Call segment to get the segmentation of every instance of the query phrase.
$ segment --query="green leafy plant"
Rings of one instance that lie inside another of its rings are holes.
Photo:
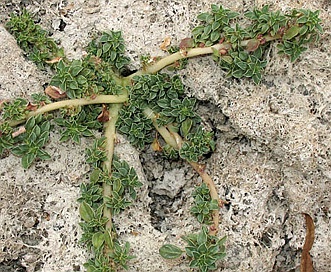
[[[208,234],[208,229],[204,226],[199,233],[194,234],[190,234],[182,238],[188,244],[185,248],[186,254],[190,261],[189,267],[194,268],[198,268],[200,271],[205,272],[217,269],[217,262],[222,259],[226,256],[225,249],[225,245],[226,237],[219,239],[218,237]],[[178,258],[185,252],[178,247],[170,244],[166,244],[161,247],[159,251],[160,255],[166,259],[173,259]]]
[[[34,117],[30,117],[27,121],[25,125],[25,131],[16,138],[17,141],[21,142],[21,143],[12,148],[11,151],[14,155],[22,156],[22,167],[27,168],[37,159],[46,160],[51,158],[50,156],[43,148],[48,141],[49,137],[50,129],[50,121],[43,121],[41,115]]]
[[[17,15],[12,15],[7,25],[7,29],[13,34],[16,39],[18,44],[26,53],[28,58],[36,63],[40,68],[45,68],[46,65],[52,64],[53,59],[58,59],[64,57],[63,49],[59,48],[54,41],[54,40],[49,37],[49,33],[41,28],[41,26],[36,24],[35,23],[32,16],[27,10],[23,10],[21,14]]]
[[[169,55],[159,58],[142,57],[142,68],[129,76],[125,76],[126,66],[131,60],[125,56],[124,41],[120,32],[115,31],[105,32],[91,41],[87,48],[87,54],[79,60],[70,60],[65,57],[64,52],[33,19],[32,15],[25,10],[21,14],[13,15],[5,26],[15,37],[28,58],[44,69],[48,67],[54,74],[44,94],[33,94],[29,100],[21,98],[1,102],[0,143],[0,153],[3,157],[9,152],[22,157],[22,167],[29,168],[34,161],[51,159],[45,148],[51,129],[58,129],[61,133],[60,141],[72,141],[79,144],[81,137],[89,137],[94,139],[92,147],[86,149],[87,161],[91,166],[88,182],[82,183],[79,210],[82,220],[80,224],[83,231],[81,242],[93,253],[93,257],[85,263],[88,272],[115,271],[121,268],[127,269],[131,259],[129,243],[121,243],[111,218],[125,209],[135,200],[142,184],[138,179],[136,172],[128,163],[119,159],[114,153],[117,132],[125,135],[132,144],[140,150],[150,145],[169,159],[181,159],[188,162],[201,177],[203,182],[193,193],[194,202],[191,212],[202,225],[198,233],[188,234],[182,237],[187,244],[185,251],[174,245],[168,244],[161,247],[160,254],[166,258],[176,258],[186,253],[190,267],[205,271],[217,269],[217,262],[225,257],[225,238],[219,238],[219,209],[222,203],[213,181],[201,163],[205,155],[215,150],[214,134],[204,127],[202,120],[196,112],[197,100],[185,96],[185,87],[177,74],[160,72],[166,67],[173,71],[184,68],[189,58],[207,55],[212,55],[217,64],[231,76],[238,79],[251,78],[257,85],[261,80],[266,63],[265,53],[271,42],[276,42],[280,53],[288,55],[293,62],[307,49],[307,44],[317,40],[322,30],[318,11],[292,10],[284,14],[278,11],[270,11],[268,6],[247,12],[243,16],[221,6],[211,5],[211,11],[200,14],[198,18],[200,25],[193,29],[191,37],[183,39],[179,45],[165,48]],[[245,24],[240,23],[244,17]]]
[[[217,203],[215,199],[211,199],[209,187],[204,183],[197,187],[192,195],[194,198],[194,204],[191,209],[192,214],[196,216],[199,223],[209,224],[212,222],[211,213],[214,210],[218,210],[219,208],[219,203]]]

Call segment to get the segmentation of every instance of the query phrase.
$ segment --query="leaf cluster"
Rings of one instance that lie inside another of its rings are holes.
[[[120,31],[112,31],[110,32],[103,32],[100,37],[93,39],[89,44],[87,48],[88,52],[96,57],[100,58],[106,62],[110,63],[113,68],[120,73],[123,69],[130,61],[129,57],[124,56],[125,48],[124,44],[124,40]]]
[[[124,104],[119,113],[119,119],[116,125],[119,132],[127,136],[130,143],[139,149],[144,149],[145,145],[149,144],[153,142],[154,134],[154,129],[152,121],[146,117],[143,113],[142,108],[132,100],[128,104]]]
[[[241,46],[241,42],[246,39],[251,37],[251,35],[248,30],[244,28],[237,23],[236,23],[234,27],[230,26],[225,26],[223,29],[224,33],[224,37],[226,41],[227,41],[232,45],[233,49],[240,48]]]
[[[27,169],[36,159],[46,160],[51,158],[50,156],[43,148],[48,141],[51,126],[49,121],[43,120],[42,115],[37,115],[39,116],[29,118],[25,125],[25,129],[26,131],[15,138],[15,142],[18,144],[10,150],[15,155],[22,157],[22,164],[23,168]]]
[[[157,120],[159,125],[164,125],[175,121],[175,117],[171,115],[171,111],[168,107],[172,100],[178,99],[184,93],[184,88],[178,77],[171,77],[165,74],[158,74],[154,75],[147,75],[137,76],[133,78],[133,84],[129,91],[129,99],[128,104],[124,105],[121,110],[119,116],[118,127],[119,131],[126,135],[132,144],[141,149],[147,144],[153,143],[153,133],[154,129],[152,121],[148,118],[147,118],[143,112],[146,107],[150,107],[154,111],[158,112],[159,116]]]
[[[116,232],[112,232],[105,228],[105,225],[108,219],[103,216],[103,205],[99,205],[97,209],[93,209],[87,202],[83,201],[80,205],[79,209],[81,217],[85,221],[80,223],[80,225],[83,231],[81,242],[94,251],[94,257],[88,260],[84,265],[87,271],[94,272],[104,271],[105,272],[118,271],[115,267],[114,263],[126,269],[127,269],[127,262],[135,257],[129,254],[130,247],[128,242],[121,246],[116,236]],[[109,249],[105,255],[104,253],[105,247]]]
[[[56,68],[56,73],[51,80],[50,84],[59,88],[66,93],[67,96],[72,99],[95,95],[96,94],[119,94],[123,92],[123,87],[117,83],[112,67],[109,63],[102,61],[91,55],[87,55],[83,60],[74,60],[70,62],[60,61]]]
[[[320,24],[321,20],[319,17],[319,11],[313,11],[302,9],[289,11],[285,14],[281,14],[280,11],[273,12],[269,11],[269,7],[265,6],[260,10],[256,9],[245,13],[246,17],[252,20],[252,24],[249,29],[256,34],[268,34],[272,36],[280,35],[281,39],[281,43],[278,45],[279,53],[289,55],[291,60],[294,61],[301,55],[301,53],[307,50],[306,44],[310,43],[313,40],[317,40],[323,31],[322,27]]]
[[[47,104],[51,103],[51,101],[49,97],[42,93],[33,93],[35,94],[31,94],[32,102],[34,104],[38,106],[46,105]]]
[[[179,151],[179,155],[181,158],[186,160],[190,162],[197,162],[202,156],[207,154],[215,149],[215,144],[214,139],[213,141],[214,136],[212,132],[206,130],[200,125],[188,133],[184,142]]]
[[[271,40],[278,40],[278,45],[279,53],[289,55],[291,61],[295,61],[303,52],[307,50],[307,44],[319,38],[319,34],[323,32],[322,26],[320,24],[319,11],[313,11],[301,9],[289,11],[284,14],[279,11],[270,11],[269,6],[265,6],[261,9],[256,9],[247,12],[243,15],[252,22],[247,26],[241,26],[238,22],[238,14],[226,9],[221,6],[212,5],[211,12],[203,13],[197,16],[200,23],[192,32],[193,39],[196,45],[210,46],[220,42],[225,44],[224,49],[214,52],[214,58],[220,65],[224,69],[228,71],[228,76],[232,76],[236,78],[251,77],[256,84],[260,82],[262,72],[267,63],[263,59],[264,52]]]
[[[0,156],[5,153],[6,150],[10,150],[14,145],[15,142],[13,137],[12,136],[13,129],[12,128],[8,123],[9,122],[5,122],[1,124],[0,125]]]
[[[48,37],[49,33],[41,28],[39,25],[35,24],[34,20],[32,16],[27,10],[23,10],[20,14],[16,15],[12,14],[9,20],[6,25],[7,30],[16,38],[18,44],[26,53],[28,58],[36,63],[38,67],[43,68],[51,63],[50,61],[57,58],[63,57],[64,55],[63,49],[58,47],[56,43],[52,39]]]
[[[79,208],[79,212],[81,217],[84,221],[80,223],[83,233],[82,232],[82,237],[80,241],[81,243],[86,245],[88,248],[93,249],[94,246],[93,241],[93,237],[95,233],[104,232],[105,230],[105,224],[107,223],[108,219],[109,218],[104,217],[103,214],[103,206],[101,203],[95,207],[92,206],[86,202],[85,203],[85,198],[81,199],[81,203]]]
[[[221,67],[228,72],[227,76],[231,76],[238,79],[243,78],[252,78],[255,84],[260,83],[262,77],[262,73],[267,63],[263,58],[262,52],[263,52],[261,47],[252,53],[249,53],[243,50],[230,50],[228,54],[222,57],[218,52],[215,52],[214,56],[216,60]]]
[[[113,214],[118,214],[127,207],[131,205],[130,199],[135,200],[137,195],[136,189],[142,186],[142,184],[138,179],[136,172],[134,168],[130,167],[126,161],[119,161],[116,157],[113,161],[113,171],[109,183],[112,187],[112,196],[105,196],[105,203],[106,207],[110,208]]]
[[[13,128],[11,127],[10,122],[14,121],[18,121],[25,120],[32,109],[30,107],[34,108],[44,104],[48,103],[48,99],[45,95],[32,94],[31,96],[33,101],[32,103],[22,98],[17,98],[11,101],[4,101],[3,105],[1,117],[0,132],[0,156],[6,150],[10,150],[14,148],[14,146],[25,140],[23,136],[18,137],[12,136],[17,133],[22,134],[21,132],[15,132]],[[36,119],[31,119],[27,126],[20,128],[26,130],[24,136],[30,133],[29,128],[31,131],[33,124],[31,127],[32,121],[40,122],[41,116]],[[25,162],[24,164],[27,168],[30,163],[26,164],[26,158],[24,160]],[[35,102],[37,104],[31,104]]]
[[[102,127],[101,123],[97,121],[98,112],[100,111],[100,107],[94,106],[89,106],[91,107],[77,108],[69,109],[69,112],[64,113],[63,117],[54,119],[57,125],[64,128],[61,133],[60,141],[65,141],[72,140],[79,145],[81,137],[92,137],[94,134],[91,129],[99,129]],[[70,110],[75,113],[68,116],[66,114],[70,114]],[[78,110],[78,113],[74,112]]]
[[[114,243],[111,239],[110,236],[106,234],[99,233],[94,236],[94,240],[97,247],[98,244],[107,244],[108,247],[110,244],[113,250],[108,254],[102,254],[101,249],[97,250],[96,254],[97,256],[96,258],[88,260],[89,261],[83,265],[87,270],[87,272],[112,272],[119,271],[115,268],[119,266],[125,269],[128,270],[127,262],[136,257],[129,254],[130,246],[127,241],[122,247],[117,240]]]
[[[212,4],[211,7],[211,12],[207,12],[199,14],[197,18],[202,23],[191,31],[192,33],[195,44],[198,45],[210,46],[216,43],[223,37],[222,32],[224,31],[224,27],[229,27],[230,24],[239,14],[228,9],[226,9],[221,6],[216,5]]]
[[[107,160],[107,156],[105,150],[105,142],[106,138],[104,137],[102,137],[95,140],[92,147],[87,149],[86,150],[87,159],[86,162],[90,164],[95,168],[102,168],[102,163],[106,161]]]
[[[153,141],[153,128],[152,121],[143,114],[144,109],[149,108],[158,115],[156,121],[158,126],[164,126],[171,125],[175,130],[180,131],[185,135],[189,132],[192,127],[199,123],[201,119],[195,112],[196,104],[196,100],[192,98],[184,97],[184,86],[178,76],[171,77],[166,74],[159,73],[154,75],[144,75],[134,77],[132,87],[129,91],[129,103],[123,107],[120,113],[119,130],[123,133],[127,135],[131,143],[140,148]]]
[[[27,104],[28,106],[28,101],[22,98],[17,98],[11,101],[5,102],[4,103],[4,104],[2,112],[2,116],[1,116],[4,121],[8,121],[17,120],[17,121],[25,119],[27,112],[28,114]]]
[[[190,261],[190,268],[198,268],[200,272],[205,272],[217,269],[217,262],[225,257],[225,246],[226,236],[220,239],[215,236],[208,234],[208,230],[206,227],[202,227],[201,232],[194,234],[190,234],[183,237],[183,240],[189,244],[185,247],[185,254],[189,257]],[[165,244],[160,248],[159,252],[162,257],[166,259],[172,259],[179,258],[184,252],[183,250],[176,246],[171,244]]]
[[[218,210],[219,206],[216,200],[212,200],[210,195],[210,191],[206,184],[204,183],[198,187],[196,188],[194,192],[193,191],[194,204],[191,208],[191,213],[196,216],[199,223],[206,224],[210,224],[212,221],[212,216],[211,214],[213,210]]]
[[[319,38],[319,34],[323,33],[323,29],[320,24],[321,20],[319,17],[319,11],[314,12],[309,10],[299,9],[301,10],[295,10],[287,17],[291,18],[288,25],[289,25],[282,38],[282,42],[277,46],[280,54],[285,54],[289,56],[292,62],[296,60],[300,55],[308,49],[307,44],[313,41],[317,41]]]
[[[190,265],[191,268],[198,268],[202,272],[206,272],[210,270],[214,270],[217,268],[216,263],[217,261],[223,259],[226,255],[225,250],[225,246],[226,236],[220,239],[215,236],[209,235],[207,227],[202,227],[202,231],[197,234],[190,234],[182,238],[189,244],[185,249],[187,256],[191,258]]]
[[[263,34],[270,33],[271,36],[275,36],[281,28],[285,28],[287,25],[289,18],[283,14],[279,11],[275,11],[275,12],[269,10],[269,6],[267,5],[260,9],[254,9],[253,11],[249,11],[245,13],[245,17],[251,20],[252,24],[248,28],[250,32],[254,33],[255,35],[259,34]]]

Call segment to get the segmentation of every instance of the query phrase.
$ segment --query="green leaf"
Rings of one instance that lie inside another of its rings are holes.
[[[208,13],[202,13],[197,16],[198,20],[207,22],[210,17],[210,14]]]
[[[81,71],[83,70],[83,67],[79,65],[75,66],[71,66],[70,68],[70,72],[72,76],[76,77],[80,72]]]
[[[104,244],[105,240],[105,238],[104,233],[100,232],[96,232],[98,233],[94,233],[92,237],[92,242],[93,246],[97,249],[100,249],[103,244]]]
[[[29,148],[29,146],[25,144],[21,144],[23,145],[16,146],[10,151],[15,155],[20,156],[24,155],[28,152]]]
[[[182,136],[186,137],[189,133],[192,127],[193,123],[193,121],[192,120],[188,118],[189,119],[187,119],[181,124],[181,128],[180,126]]]
[[[215,42],[219,40],[220,38],[220,33],[218,31],[214,31],[211,33],[210,40],[213,42]]]
[[[158,101],[157,103],[159,107],[164,108],[164,109],[169,108],[169,100],[165,98],[163,99],[158,100]]]
[[[111,47],[111,43],[107,43],[103,44],[103,48],[102,46],[103,53],[107,53]]]
[[[204,31],[204,35],[209,35],[212,31],[212,26],[211,25],[207,25],[206,27],[205,25]]]
[[[238,69],[234,71],[230,74],[234,77],[237,78],[242,78],[244,74],[244,71],[240,69]]]
[[[108,247],[112,248],[114,247],[114,243],[112,238],[111,235],[110,231],[106,229],[104,234],[104,238],[105,242]]]
[[[113,191],[116,192],[120,192],[122,188],[122,183],[120,179],[117,179],[113,181]]]
[[[27,121],[25,125],[26,130],[32,130],[36,123],[35,118],[36,117],[30,117]]]
[[[41,159],[42,160],[46,160],[51,159],[51,157],[46,151],[42,150],[38,150],[37,153],[37,157]]]
[[[206,227],[203,227],[202,231],[198,234],[197,239],[197,241],[198,245],[202,245],[206,243],[208,238],[208,233]]]
[[[301,29],[299,26],[293,25],[295,26],[290,27],[285,33],[283,36],[284,41],[285,40],[289,40],[293,38],[298,35]]]
[[[261,28],[261,34],[265,34],[269,29],[269,25],[267,24],[263,24]]]
[[[77,79],[76,79],[79,84],[82,85],[86,83],[87,83],[87,78],[82,75],[78,75]]]
[[[101,57],[102,53],[102,49],[100,47],[97,51],[96,55],[97,57]]]
[[[99,180],[100,175],[102,171],[100,169],[96,168],[97,169],[94,169],[90,175],[90,182],[93,183],[97,183]]]
[[[117,57],[117,53],[114,51],[112,51],[110,55],[110,59],[112,62],[115,61],[116,57]]]
[[[69,84],[69,88],[74,89],[79,89],[78,83],[75,81],[71,81]]]
[[[184,251],[182,250],[178,247],[174,245],[170,244],[165,244],[159,249],[159,253],[163,258],[168,259],[174,259],[178,258],[182,255]]]
[[[218,21],[215,21],[212,25],[212,29],[213,31],[218,30],[218,29],[221,25],[222,24]]]
[[[80,204],[79,211],[80,215],[84,221],[89,222],[94,218],[94,212],[90,205],[85,202],[83,202]]]
[[[103,34],[100,38],[100,42],[103,43],[105,43],[111,41],[111,38],[109,34],[107,33],[103,33]]]
[[[26,169],[30,167],[36,157],[36,153],[29,153],[25,155],[22,158],[22,165],[24,169]]]
[[[195,27],[192,31],[192,35],[195,37],[202,33],[204,28],[204,26],[199,26]]]

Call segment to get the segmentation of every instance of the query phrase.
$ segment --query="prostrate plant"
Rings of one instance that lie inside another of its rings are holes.
[[[201,24],[192,30],[192,37],[183,39],[178,47],[164,47],[170,54],[163,58],[142,57],[142,69],[128,76],[123,75],[130,60],[125,55],[124,41],[120,32],[103,33],[89,44],[86,55],[80,60],[68,60],[62,51],[33,20],[32,16],[25,10],[19,15],[13,15],[7,24],[7,28],[16,38],[18,43],[30,58],[41,68],[54,68],[54,75],[44,94],[33,94],[30,101],[20,98],[9,101],[1,101],[0,154],[9,152],[22,157],[22,166],[27,169],[35,160],[51,159],[44,147],[48,142],[51,129],[59,129],[61,133],[60,141],[72,140],[79,145],[81,137],[94,137],[93,146],[86,150],[88,162],[91,166],[89,182],[82,184],[79,211],[82,218],[81,226],[83,233],[81,241],[95,254],[85,265],[88,272],[107,271],[116,271],[121,267],[127,269],[127,262],[131,259],[129,243],[122,245],[112,223],[112,217],[125,209],[136,199],[138,188],[142,185],[138,180],[135,170],[124,161],[120,160],[113,154],[117,131],[125,135],[140,151],[151,145],[154,150],[162,152],[166,157],[186,160],[201,177],[204,182],[193,192],[194,204],[190,211],[202,225],[200,233],[184,235],[183,239],[187,244],[185,251],[173,245],[167,244],[160,248],[160,254],[166,258],[177,258],[185,252],[192,268],[197,268],[201,271],[216,270],[218,261],[225,257],[225,238],[219,238],[219,209],[222,204],[212,179],[206,172],[206,167],[199,163],[205,155],[215,150],[214,135],[201,124],[201,119],[196,112],[197,100],[185,96],[185,87],[178,76],[159,72],[166,67],[174,70],[185,67],[188,58],[212,54],[215,61],[234,78],[252,78],[255,83],[260,83],[263,69],[266,65],[265,52],[271,42],[276,42],[280,52],[289,55],[292,61],[296,60],[310,42],[317,40],[322,30],[318,13],[306,10],[294,10],[284,13],[269,11],[268,6],[247,13],[243,16],[217,5],[212,5],[211,12],[203,13],[198,16]],[[98,139],[95,132],[103,130],[104,135]],[[239,24],[243,18],[246,24]]]
[[[35,24],[33,19],[29,13],[24,9],[20,15],[12,15],[9,22],[7,24],[7,29],[9,29],[16,39],[18,44],[25,52],[27,57],[38,65],[39,68],[43,68],[48,65],[51,65],[57,62],[58,59],[64,57],[64,53],[63,49],[58,47],[54,41],[54,40],[49,37],[49,33],[41,28],[39,25]]]

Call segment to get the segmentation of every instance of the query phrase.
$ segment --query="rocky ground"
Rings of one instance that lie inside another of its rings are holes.
[[[225,74],[209,58],[190,60],[188,68],[180,72],[189,94],[200,100],[199,112],[207,123],[217,132],[217,151],[206,160],[208,170],[217,185],[220,197],[230,202],[221,211],[220,235],[228,235],[226,259],[220,263],[219,271],[299,271],[301,252],[305,236],[305,223],[302,212],[312,216],[316,229],[316,237],[311,253],[316,272],[331,272],[331,210],[331,75],[330,32],[331,4],[329,0],[321,1],[260,0],[222,1],[216,3],[239,12],[269,4],[271,9],[284,11],[290,8],[320,9],[324,32],[319,43],[308,50],[294,63],[276,53],[276,48],[272,46],[268,53],[268,64],[261,84],[257,86],[247,80],[238,81],[225,78]],[[89,169],[85,161],[84,150],[91,142],[85,138],[79,147],[70,142],[58,143],[58,134],[54,131],[47,149],[53,160],[35,163],[29,170],[22,170],[19,159],[13,156],[3,156],[0,161],[0,271],[43,271],[47,272],[68,271],[84,271],[83,264],[88,255],[78,243],[80,236],[78,205],[79,187]],[[70,58],[80,58],[86,45],[98,30],[122,30],[129,57],[133,60],[130,69],[139,69],[139,56],[148,53],[154,56],[163,54],[159,47],[166,36],[170,36],[174,44],[187,36],[195,25],[197,13],[208,10],[213,1],[207,0],[157,1],[135,0],[110,1],[106,0],[48,1],[1,0],[0,23],[5,23],[10,13],[24,7],[38,15],[41,25],[50,30],[63,47]],[[132,244],[132,252],[137,258],[131,261],[129,271],[188,271],[186,260],[165,261],[158,255],[158,248],[165,242],[181,243],[179,237],[198,228],[197,222],[189,215],[192,187],[200,180],[185,163],[166,161],[150,150],[140,154],[128,144],[125,138],[120,136],[120,143],[115,152],[130,162],[137,170],[143,185],[136,203],[128,210],[115,219],[121,237]],[[42,92],[51,75],[40,71],[30,62],[25,59],[12,36],[0,24],[0,99],[19,96],[28,97],[31,93]]]

